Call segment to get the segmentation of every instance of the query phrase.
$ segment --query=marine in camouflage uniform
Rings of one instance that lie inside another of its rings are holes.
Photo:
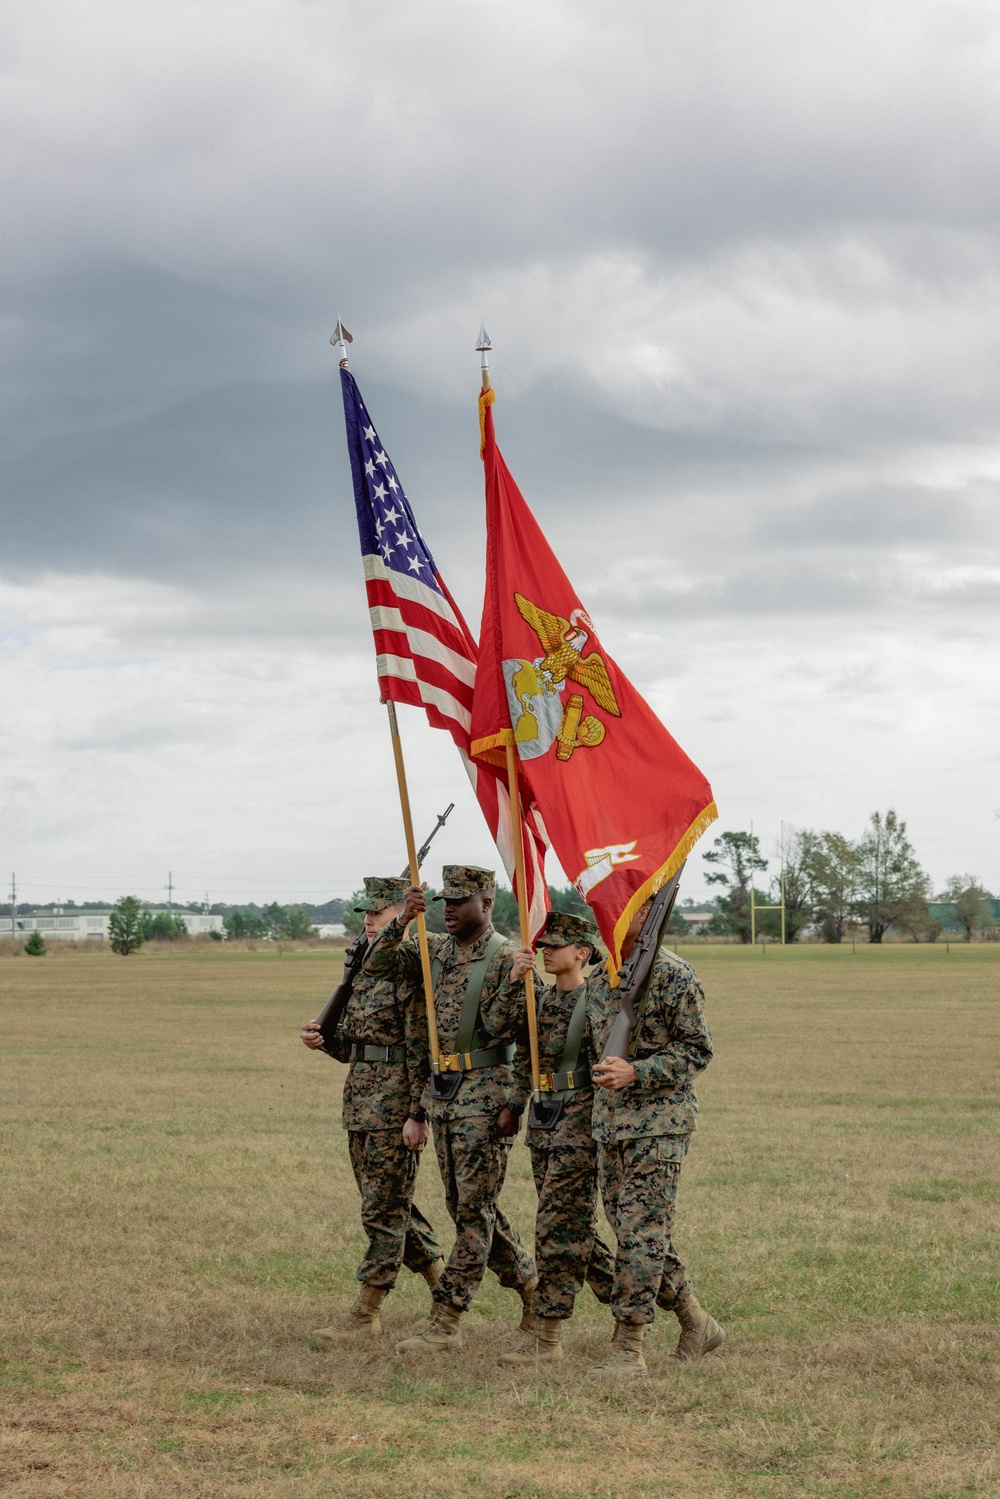
[[[714,1054],[700,985],[691,966],[665,949],[657,956],[630,1063],[616,1058],[595,1068],[596,1094],[593,1116],[603,1206],[618,1240],[611,1305],[615,1320],[615,1335],[609,1357],[591,1372],[600,1377],[620,1378],[645,1371],[641,1338],[655,1315],[654,1306],[674,1312],[683,1328],[673,1359],[692,1362],[723,1343],[723,1330],[697,1303],[689,1277],[673,1245],[672,1234],[680,1172],[697,1119],[695,1080]],[[618,1011],[618,997],[605,970],[597,970],[588,981],[588,1015],[595,1053],[601,1054]],[[648,907],[643,907],[632,922],[625,957],[643,924]]]
[[[469,1309],[487,1268],[494,1271],[502,1285],[518,1290],[527,1307],[536,1277],[533,1259],[498,1203],[508,1161],[512,1133],[516,1132],[520,1092],[510,1061],[517,1030],[524,1013],[524,984],[509,982],[515,944],[496,935],[489,919],[495,888],[494,872],[470,866],[446,866],[442,874],[445,921],[455,935],[427,934],[433,969],[435,1014],[442,1057],[458,1058],[456,1045],[467,987],[474,969],[493,948],[482,986],[474,1052],[495,1060],[467,1068],[462,1064],[442,1076],[461,1075],[455,1095],[444,1101],[427,1088],[422,1101],[430,1120],[448,1209],[457,1233],[451,1256],[434,1289],[431,1324],[425,1332],[396,1346],[406,1352],[460,1345],[459,1317]],[[372,976],[417,985],[422,981],[417,939],[405,936],[402,915],[383,929],[365,957],[364,967]],[[424,908],[422,891],[410,889],[403,916]]]
[[[343,1127],[348,1133],[350,1161],[361,1197],[362,1226],[370,1242],[356,1276],[364,1289],[354,1305],[334,1327],[317,1330],[312,1336],[326,1346],[346,1340],[357,1332],[380,1333],[378,1306],[395,1284],[401,1263],[433,1285],[444,1263],[432,1226],[412,1200],[421,1150],[404,1142],[404,1130],[408,1120],[420,1123],[426,1118],[419,1104],[429,1070],[422,997],[409,981],[377,977],[361,968],[355,975],[350,995],[331,1043],[321,1049],[350,1068],[343,1090]],[[407,881],[397,878],[365,877],[365,896],[354,909],[366,915],[366,925],[373,934],[380,917],[392,918],[402,901]]]
[[[572,1315],[576,1297],[586,1280],[599,1301],[610,1303],[615,1260],[612,1252],[596,1232],[597,1145],[592,1132],[593,1089],[588,1071],[592,1060],[586,1028],[587,987],[582,975],[598,937],[596,927],[583,917],[552,910],[535,946],[554,955],[545,962],[558,974],[556,984],[536,984],[537,1036],[543,1101],[549,1106],[562,1105],[558,1120],[550,1130],[528,1125],[527,1138],[538,1197],[535,1230],[535,1256],[540,1280],[532,1298],[533,1323],[498,1360],[503,1367],[534,1367],[537,1362],[554,1362],[562,1359],[561,1324]],[[530,1053],[525,1026],[517,1054],[517,1072],[525,1096],[531,1092]],[[572,1019],[574,1037],[568,1036]]]

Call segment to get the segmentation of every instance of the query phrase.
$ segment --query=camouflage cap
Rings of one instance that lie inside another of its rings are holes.
[[[494,871],[473,866],[443,866],[442,875],[442,892],[433,898],[437,900],[453,900],[462,901],[478,893],[495,896],[496,883]]]
[[[357,903],[353,909],[357,912],[365,912],[378,913],[390,906],[401,903],[408,887],[408,880],[396,877],[364,877],[365,898]]]
[[[536,947],[560,947],[572,944],[584,944],[593,946],[598,939],[598,931],[593,922],[583,917],[553,909],[549,911],[543,931],[536,940]]]

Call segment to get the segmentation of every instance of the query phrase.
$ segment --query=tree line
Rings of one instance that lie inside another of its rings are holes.
[[[856,923],[866,929],[870,943],[880,944],[891,927],[913,941],[935,941],[943,927],[930,908],[933,900],[930,879],[919,863],[903,822],[893,809],[873,813],[861,837],[856,842],[837,832],[797,829],[786,840],[782,853],[786,941],[792,942],[809,927],[828,943],[841,943]],[[757,887],[755,876],[769,868],[757,836],[744,832],[723,832],[702,856],[709,868],[706,882],[721,888],[714,915],[703,928],[707,935],[734,935],[743,943],[751,942],[751,887],[756,906],[777,905],[781,899],[782,873],[775,873],[764,890]],[[952,904],[966,942],[976,933],[991,934],[996,927],[993,897],[976,876],[954,875],[936,901]],[[773,938],[780,936],[781,911],[765,909],[756,916],[756,933]]]

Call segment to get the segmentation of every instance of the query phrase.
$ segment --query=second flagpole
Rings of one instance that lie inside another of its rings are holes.
[[[517,755],[512,739],[506,743],[506,761],[515,861],[515,873],[521,945],[528,948],[532,945],[527,894],[523,823],[521,811]],[[533,969],[529,969],[524,978],[526,994],[526,1009],[533,1096],[536,1102],[540,1097],[540,1068],[537,1027],[537,1013]],[[481,456],[485,453],[485,407],[493,401],[488,361],[488,353],[492,346],[483,322],[476,348],[481,354],[482,393],[480,400]]]

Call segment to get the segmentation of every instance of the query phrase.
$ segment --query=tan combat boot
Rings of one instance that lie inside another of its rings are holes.
[[[725,1338],[724,1330],[700,1305],[692,1291],[686,1289],[674,1310],[682,1330],[676,1350],[668,1357],[671,1362],[694,1362],[721,1346]]]
[[[382,1331],[379,1313],[379,1309],[388,1292],[384,1290],[365,1285],[355,1303],[330,1327],[315,1330],[309,1335],[325,1349],[352,1341],[358,1334],[373,1337],[381,1336]]]
[[[642,1346],[647,1324],[616,1322],[616,1328],[610,1349],[604,1359],[588,1371],[588,1377],[596,1380],[619,1381],[647,1374],[647,1366],[643,1355]]]
[[[533,1368],[540,1363],[551,1363],[561,1361],[564,1355],[561,1337],[562,1320],[536,1317],[533,1322],[533,1332],[526,1333],[519,1327],[515,1346],[498,1357],[499,1366],[509,1368]]]
[[[439,1257],[423,1270],[420,1273],[432,1291],[440,1279],[444,1271],[446,1262],[443,1258]]]
[[[535,1325],[535,1319],[533,1311],[533,1297],[539,1283],[539,1278],[537,1273],[519,1289],[523,1310],[521,1320],[518,1331],[530,1335],[534,1335]]]
[[[462,1313],[452,1306],[435,1303],[429,1324],[425,1329],[395,1345],[395,1353],[419,1353],[436,1352],[461,1347],[463,1340],[460,1324]]]

